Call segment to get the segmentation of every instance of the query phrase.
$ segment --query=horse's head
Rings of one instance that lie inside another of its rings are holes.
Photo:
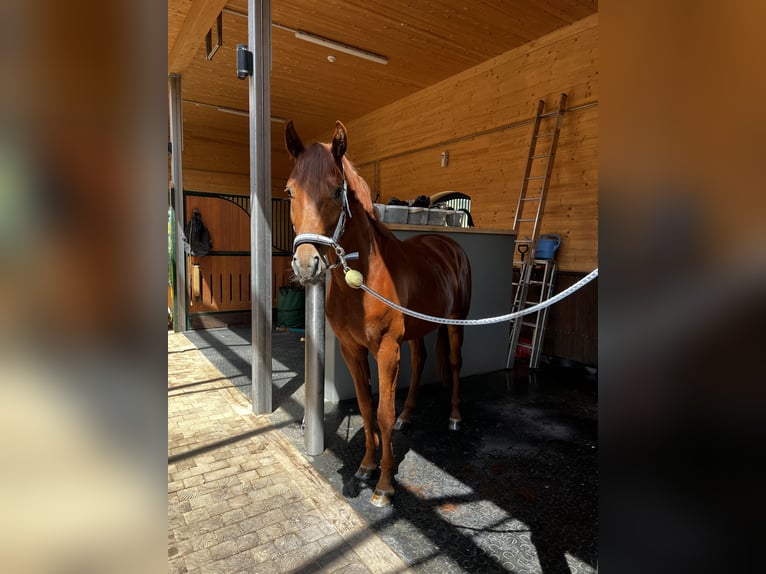
[[[323,279],[327,261],[325,255],[331,242],[339,239],[348,211],[346,183],[343,166],[343,158],[346,148],[346,129],[340,121],[336,122],[336,130],[331,144],[315,143],[305,148],[291,120],[286,127],[286,143],[288,151],[295,160],[295,165],[288,179],[286,191],[291,200],[290,215],[297,236],[292,263],[292,269],[301,284],[315,283]]]

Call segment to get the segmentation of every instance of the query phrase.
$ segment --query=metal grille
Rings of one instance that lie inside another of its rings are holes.
[[[295,235],[290,218],[290,203],[289,199],[283,198],[272,198],[272,247],[273,255],[292,255],[293,247],[293,242]]]

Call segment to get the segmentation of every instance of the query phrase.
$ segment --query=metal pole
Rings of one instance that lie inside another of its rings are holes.
[[[182,169],[183,147],[183,124],[181,82],[181,76],[174,73],[169,75],[169,109],[171,152],[171,177],[174,189],[175,231],[175,256],[174,260],[175,270],[173,330],[179,333],[187,328],[186,292],[187,288],[183,234],[185,220],[183,196],[183,174]]]
[[[249,78],[250,173],[251,238],[251,295],[253,360],[252,365],[252,393],[253,413],[258,414],[270,413],[272,409],[272,319],[271,205],[270,104],[271,32],[271,0],[248,0],[248,46],[253,55],[253,72]]]
[[[312,456],[321,454],[324,449],[324,370],[325,348],[325,285],[323,281],[306,287],[305,336],[305,376],[304,393],[305,415],[304,442],[307,454]]]

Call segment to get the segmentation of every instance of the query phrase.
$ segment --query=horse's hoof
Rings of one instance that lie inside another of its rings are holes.
[[[410,424],[409,421],[406,421],[399,418],[397,418],[394,425],[393,429],[397,431],[399,431],[403,430]]]
[[[357,471],[354,476],[358,479],[363,481],[368,480],[372,477],[373,473],[377,470],[377,466],[369,467],[363,466],[365,465],[360,465]]]
[[[388,506],[391,504],[393,493],[388,493],[375,489],[370,501],[373,506],[381,508]]]
[[[459,431],[460,429],[461,420],[457,419],[450,418],[449,421],[449,430],[452,431]]]

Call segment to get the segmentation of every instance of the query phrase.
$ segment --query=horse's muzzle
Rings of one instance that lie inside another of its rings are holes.
[[[301,244],[296,249],[292,261],[292,267],[295,277],[302,285],[313,284],[320,282],[324,280],[326,267],[325,260],[319,253],[314,245],[310,244]]]

